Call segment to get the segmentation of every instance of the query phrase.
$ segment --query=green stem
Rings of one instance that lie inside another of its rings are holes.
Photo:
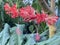
[[[36,29],[38,34],[38,28],[34,23],[34,25]]]

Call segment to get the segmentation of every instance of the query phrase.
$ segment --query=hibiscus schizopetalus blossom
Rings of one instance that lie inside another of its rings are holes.
[[[45,22],[45,18],[49,17],[48,16],[48,14],[41,13],[42,22]]]
[[[19,16],[23,18],[25,22],[26,21],[27,22],[35,20],[37,23],[38,24],[42,22],[45,22],[49,24],[53,24],[57,21],[58,17],[56,16],[48,16],[42,9],[42,13],[40,14],[41,13],[36,13],[35,15],[35,11],[33,7],[28,5],[28,6],[20,8],[18,11],[16,3],[15,5],[14,3],[11,7],[7,2],[4,6],[4,8],[6,12],[6,14],[8,14],[13,18],[19,17]]]
[[[35,39],[37,42],[40,41],[40,37],[39,33],[36,33],[35,38]]]
[[[26,21],[28,21],[36,18],[34,7],[33,9],[31,6],[28,6],[20,8],[20,16]]]
[[[42,14],[38,13],[36,15],[36,21],[38,24],[45,21],[45,18],[49,15],[45,14],[41,13]]]
[[[4,8],[6,12],[6,14],[10,15],[13,19],[14,18],[18,17],[18,12],[19,14],[16,4],[13,4],[13,6],[10,6],[7,2],[4,6]]]
[[[10,14],[10,8],[11,8],[8,3],[5,3],[4,8],[6,12],[6,14]]]
[[[36,16],[36,21],[38,24],[42,22],[42,19],[41,14],[37,13]]]
[[[45,18],[45,20],[47,24],[52,25],[56,23],[58,19],[58,16],[47,16],[49,17]]]
[[[11,13],[11,17],[14,18],[18,17],[19,15],[19,14],[16,4],[15,4],[11,7],[10,11]]]

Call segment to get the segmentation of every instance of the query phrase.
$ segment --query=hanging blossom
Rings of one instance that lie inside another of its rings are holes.
[[[52,25],[56,23],[58,19],[58,16],[54,15],[50,16],[44,12],[43,8],[42,11],[43,15],[46,15],[43,17],[45,21],[48,25]]]
[[[36,17],[34,8],[31,7],[31,6],[28,6],[20,8],[20,16],[25,20],[23,21],[27,21],[34,20]]]
[[[7,2],[4,6],[4,8],[6,12],[6,14],[10,15],[8,14],[10,14],[11,17],[14,18],[18,17],[18,12],[19,14],[17,7],[16,3],[15,5],[14,3],[13,6],[10,6]]]
[[[58,16],[47,16],[49,17],[45,18],[45,20],[48,25],[52,25],[56,23],[58,19]]]
[[[17,5],[15,4],[11,7],[10,11],[11,13],[11,17],[14,18],[18,17],[19,15],[18,8],[17,10]]]
[[[40,41],[40,37],[39,33],[36,33],[35,38],[35,39],[38,43]]]
[[[58,16],[49,16],[46,14],[42,14],[44,13],[40,14],[36,14],[36,20],[37,24],[40,24],[41,22],[45,22],[49,25],[52,25],[56,23],[58,19]]]
[[[36,21],[39,25],[41,22],[45,22],[49,25],[52,25],[56,23],[58,19],[58,16],[52,16],[54,15],[50,16],[44,12],[44,11],[43,9],[41,14],[39,13],[36,14]]]
[[[56,16],[47,16],[49,15],[45,13],[43,9],[41,15],[40,13],[36,13],[35,15],[35,11],[34,8],[28,5],[28,6],[20,8],[18,12],[17,5],[15,4],[12,5],[14,6],[9,6],[9,4],[7,2],[4,6],[4,8],[6,12],[6,14],[11,14],[9,15],[13,18],[19,17],[19,16],[23,18],[25,22],[26,21],[27,22],[32,21],[36,21],[37,23],[38,24],[42,22],[46,22],[46,23],[51,25],[55,23],[58,19],[58,17]]]
[[[38,24],[43,21],[42,20],[41,14],[37,13],[36,16],[36,21]]]
[[[6,12],[6,14],[10,14],[10,8],[11,8],[8,3],[5,3],[4,8]]]
[[[45,21],[45,18],[49,15],[45,14],[41,13],[42,14],[38,13],[36,15],[36,21],[38,24]]]

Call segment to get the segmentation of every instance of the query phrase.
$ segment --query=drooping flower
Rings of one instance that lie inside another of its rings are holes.
[[[4,6],[4,8],[6,12],[6,14],[8,14],[13,18],[15,18],[21,16],[24,20],[25,21],[27,22],[35,20],[38,24],[42,22],[46,22],[48,24],[52,24],[56,22],[58,18],[57,16],[48,16],[44,11],[43,9],[41,14],[39,13],[35,14],[35,11],[33,7],[29,6],[24,7],[20,8],[20,10],[17,9],[17,5],[15,4],[12,5],[14,6],[9,6],[9,4],[7,2]]]
[[[18,17],[19,13],[18,8],[17,10],[17,5],[15,4],[12,5],[14,6],[9,6],[9,4],[7,2],[4,6],[4,8],[6,12],[6,14],[10,15],[13,19],[14,18]]]
[[[49,17],[48,16],[48,14],[42,13],[41,14],[42,22],[45,22],[45,18]]]
[[[38,24],[45,21],[45,18],[48,16],[46,14],[40,13],[42,14],[37,13],[36,16],[36,21]]]
[[[28,21],[34,19],[36,17],[34,8],[33,8],[30,6],[25,6],[27,7],[22,7],[20,10],[20,16],[26,21]]]
[[[56,23],[58,19],[58,16],[47,16],[49,17],[45,18],[45,20],[47,24],[52,25]]]
[[[15,3],[11,8],[10,11],[12,19],[13,18],[15,18],[19,16],[19,12]]]
[[[6,12],[6,14],[10,14],[10,8],[11,8],[8,3],[5,3],[4,8]]]
[[[42,22],[41,14],[37,13],[36,16],[36,21],[38,24]]]
[[[40,37],[39,33],[36,33],[35,38],[35,39],[37,42],[40,41]]]

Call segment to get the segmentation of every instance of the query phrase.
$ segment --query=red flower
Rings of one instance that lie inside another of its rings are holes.
[[[4,6],[4,8],[6,12],[6,14],[9,14],[10,12],[10,8],[11,8],[7,2]]]
[[[36,33],[35,39],[36,41],[40,41],[40,37],[39,33]]]
[[[45,21],[45,18],[48,16],[46,14],[40,13],[42,14],[37,13],[36,16],[36,20],[38,24]]]
[[[11,8],[10,11],[12,19],[13,18],[19,17],[18,16],[19,13],[17,8],[15,3]]]
[[[48,16],[47,14],[43,13],[41,13],[42,22],[46,21],[45,20],[45,18],[49,17]]]
[[[37,16],[35,16],[35,10],[30,6],[26,6],[28,7],[22,7],[20,10],[20,16],[26,21],[28,21],[33,19]]]
[[[10,14],[11,17],[14,18],[18,17],[19,12],[18,11],[16,4],[14,4],[11,8],[7,2],[4,6],[4,8],[6,12],[6,14]]]
[[[48,23],[46,24],[52,25],[56,23],[58,19],[58,17],[56,16],[47,16],[49,17],[45,18],[45,21]]]
[[[37,13],[36,16],[36,21],[38,24],[42,22],[41,14]]]
[[[42,10],[42,13],[40,14],[39,13],[35,14],[35,11],[34,8],[32,8],[31,6],[22,7],[22,8],[20,8],[20,10],[18,11],[16,4],[15,4],[11,8],[8,3],[7,3],[4,5],[4,8],[6,12],[6,14],[12,14],[10,15],[12,18],[15,18],[21,16],[24,19],[24,21],[29,22],[30,21],[36,20],[37,23],[39,24],[39,23],[41,23],[41,22],[47,22],[48,24],[54,24],[57,21],[58,17],[57,16],[49,16],[47,14],[45,14],[44,10]],[[19,12],[20,11],[20,12]]]

